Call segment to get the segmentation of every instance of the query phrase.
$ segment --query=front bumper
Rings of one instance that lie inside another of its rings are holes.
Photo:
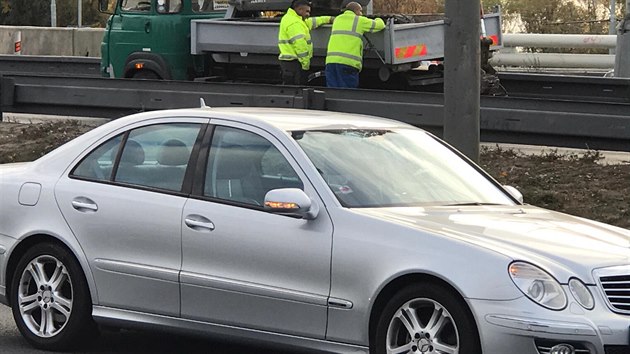
[[[504,353],[519,354],[547,354],[549,348],[558,344],[571,344],[579,354],[597,354],[630,353],[630,316],[614,313],[607,306],[598,289],[591,287],[596,303],[594,310],[586,310],[575,302],[568,291],[569,303],[563,311],[554,311],[543,308],[525,297],[507,301],[494,301],[469,299],[468,302],[476,318],[483,349],[483,353],[492,354]]]

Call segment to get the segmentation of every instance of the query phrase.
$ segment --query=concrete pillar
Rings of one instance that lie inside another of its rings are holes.
[[[630,77],[630,0],[626,0],[626,13],[624,18],[620,25],[618,30],[615,63],[615,77],[621,77],[626,78]]]
[[[477,162],[479,158],[480,128],[480,16],[480,2],[475,0],[445,0],[445,11],[447,22],[444,41],[445,45],[444,122],[444,139],[471,159]]]

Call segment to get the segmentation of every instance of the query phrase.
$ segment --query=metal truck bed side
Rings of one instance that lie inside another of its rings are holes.
[[[231,61],[235,56],[239,56],[238,63],[248,63],[251,57],[251,64],[260,64],[260,55],[274,56],[278,54],[277,41],[279,23],[267,21],[252,21],[225,19],[215,19],[211,20],[192,20],[191,25],[191,48],[192,54],[212,53],[215,61],[222,62]],[[388,66],[396,66],[421,61],[438,60],[444,58],[444,20],[433,21],[420,23],[394,24],[390,19],[385,30],[377,33],[371,33],[366,35],[370,42],[365,45],[365,59],[379,59],[373,49],[377,50]],[[325,57],[331,26],[327,25],[311,32],[314,49],[314,57],[321,60]],[[486,15],[484,19],[488,37],[492,38],[494,43],[493,50],[501,45],[500,14],[495,13]]]

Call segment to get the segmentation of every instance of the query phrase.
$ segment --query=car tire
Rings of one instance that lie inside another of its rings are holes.
[[[439,353],[480,354],[481,348],[477,328],[474,320],[465,302],[449,288],[438,284],[428,283],[423,283],[409,286],[396,293],[383,309],[371,341],[370,354],[409,353]]]
[[[57,351],[75,348],[88,343],[92,340],[97,332],[95,323],[91,317],[92,305],[89,289],[82,270],[78,262],[72,254],[60,245],[49,243],[43,243],[31,247],[20,259],[13,275],[11,291],[11,300],[13,317],[19,330],[25,339],[33,346],[40,349]]]

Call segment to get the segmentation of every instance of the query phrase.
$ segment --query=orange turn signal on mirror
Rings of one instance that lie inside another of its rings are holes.
[[[138,70],[143,69],[144,65],[144,63],[137,63],[133,66],[136,67],[134,68]]]
[[[291,203],[279,202],[267,201],[269,202],[265,202],[265,206],[266,206],[273,209],[299,209],[299,205],[295,203]]]

